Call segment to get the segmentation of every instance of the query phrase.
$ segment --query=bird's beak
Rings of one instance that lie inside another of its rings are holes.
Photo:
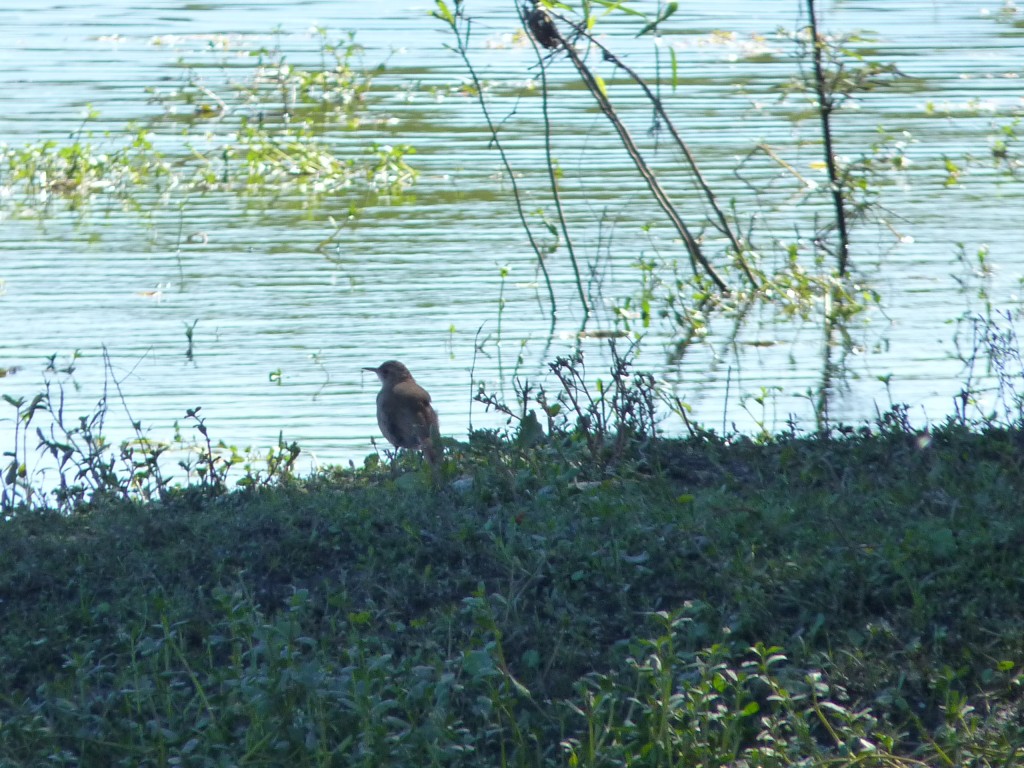
[[[378,368],[368,367],[363,367],[362,370],[377,373]]]

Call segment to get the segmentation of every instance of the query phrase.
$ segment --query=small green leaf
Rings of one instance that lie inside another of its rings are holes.
[[[455,20],[451,11],[443,0],[435,0],[438,10],[433,13],[435,17],[440,19],[452,26],[455,26]]]
[[[611,0],[594,0],[592,1],[603,7],[609,12],[619,10],[631,15],[645,17],[645,14],[639,11],[629,7],[622,1],[614,2]]]
[[[471,678],[476,679],[489,677],[498,673],[493,660],[489,651],[485,648],[465,652],[463,658],[463,671]]]
[[[678,9],[678,2],[670,2],[658,18],[644,26],[636,35],[638,37],[656,29],[659,25],[673,15]]]
[[[363,627],[368,626],[371,622],[372,616],[369,611],[362,611],[360,612],[352,612],[348,614],[348,620],[350,624],[356,627]]]

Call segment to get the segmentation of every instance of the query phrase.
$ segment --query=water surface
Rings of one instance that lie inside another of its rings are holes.
[[[4,249],[0,259],[0,366],[21,368],[0,382],[0,392],[13,396],[38,392],[44,358],[82,351],[68,410],[85,414],[107,390],[111,405],[106,427],[114,439],[127,435],[127,417],[111,385],[116,377],[128,412],[161,440],[188,409],[200,406],[214,437],[239,446],[270,446],[283,434],[323,462],[359,460],[372,448],[376,383],[361,367],[401,358],[433,394],[447,434],[463,438],[468,427],[502,423],[470,400],[478,383],[512,397],[512,375],[538,376],[551,356],[569,352],[582,323],[576,283],[563,248],[548,260],[559,311],[552,335],[546,289],[516,215],[507,181],[475,99],[460,88],[467,77],[429,3],[247,2],[69,2],[34,4],[13,0],[0,9],[0,85],[7,96],[0,120],[0,140],[13,145],[45,138],[63,141],[80,128],[87,104],[101,112],[90,129],[120,132],[128,121],[149,122],[168,146],[177,140],[147,88],[171,90],[183,80],[182,60],[215,73],[234,65],[241,49],[280,44],[296,63],[311,63],[318,49],[312,26],[355,31],[367,67],[387,61],[369,96],[361,128],[336,134],[339,152],[377,144],[411,144],[420,178],[405,199],[394,201],[339,195],[310,208],[300,196],[267,200],[228,195],[195,196],[178,206],[153,198],[142,215],[99,197],[83,212],[52,206],[45,216],[3,208]],[[898,87],[873,92],[837,118],[838,152],[862,154],[884,133],[903,138],[910,169],[885,181],[882,219],[854,230],[853,264],[859,276],[882,296],[882,305],[854,321],[843,379],[833,387],[831,416],[853,422],[871,418],[892,401],[908,403],[919,424],[949,415],[966,374],[956,352],[957,319],[992,307],[1015,310],[1023,267],[1017,222],[1024,207],[1021,180],[991,163],[991,138],[1022,113],[1019,18],[975,2],[821,2],[822,28],[834,33],[871,29],[870,58],[895,63],[907,77]],[[817,121],[795,119],[779,99],[779,86],[799,71],[791,45],[774,30],[802,26],[801,3],[751,0],[683,10],[664,28],[657,61],[650,39],[635,40],[609,23],[605,40],[653,82],[661,72],[664,101],[721,200],[733,199],[769,259],[783,259],[776,242],[828,215],[827,203],[763,156],[739,163],[759,142],[779,150],[802,176],[823,184]],[[615,307],[638,291],[641,259],[685,260],[606,123],[565,62],[550,66],[556,159],[565,171],[563,191],[593,309],[591,330],[615,328]],[[695,409],[691,418],[719,429],[781,428],[789,417],[812,428],[811,393],[822,385],[824,349],[820,317],[789,324],[759,310],[733,336],[730,322],[717,321],[707,342],[674,360],[675,328],[655,321],[638,360]],[[531,48],[514,43],[518,23],[512,2],[467,2],[474,18],[473,53],[530,209],[548,206],[537,68]],[[697,215],[703,206],[663,137],[649,133],[650,109],[613,69],[599,66],[617,107],[685,213]],[[357,222],[321,248],[353,202],[363,208]],[[584,341],[596,378],[605,341]],[[673,92],[666,63],[670,46],[677,52],[679,87]],[[958,184],[948,185],[947,157],[967,168]],[[981,275],[973,255],[985,248],[994,272]],[[769,390],[765,409],[744,397]],[[193,327],[193,355],[187,358],[186,327]],[[683,423],[669,418],[664,429],[680,433]],[[11,410],[0,424],[9,441]]]

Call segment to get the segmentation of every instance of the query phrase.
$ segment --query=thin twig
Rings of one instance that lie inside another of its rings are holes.
[[[835,105],[826,83],[822,59],[824,46],[824,42],[819,36],[815,13],[814,0],[807,0],[807,5],[813,49],[814,79],[823,136],[825,157],[839,240],[838,271],[840,276],[846,275],[849,252],[849,241],[843,187],[840,181],[833,147],[830,117]]]
[[[557,306],[552,284],[541,249],[534,237],[526,218],[521,197],[512,167],[498,136],[497,130],[488,110],[482,85],[468,55],[468,44],[470,33],[470,21],[463,16],[462,1],[456,3],[455,13],[449,23],[458,45],[454,50],[461,58],[472,80],[475,92],[491,136],[491,142],[498,151],[512,190],[517,212],[520,222],[537,257],[539,265],[543,274],[551,306],[550,314],[553,327],[557,310]],[[467,28],[464,36],[458,24],[458,19],[464,19]],[[434,15],[448,22],[443,16]]]
[[[623,145],[652,194],[679,234],[685,245],[695,274],[699,272],[698,264],[722,292],[729,293],[728,286],[703,254],[699,244],[679,215],[662,186],[642,156],[631,135],[619,117],[593,74],[573,47],[559,35],[562,46],[596,101],[619,135]]]
[[[687,145],[682,139],[663,106],[660,97],[653,93],[645,80],[634,70],[618,58],[605,46],[584,29],[561,16],[556,16],[572,26],[578,34],[586,38],[589,42],[602,51],[604,59],[625,72],[643,91],[668,129],[677,145],[682,152],[697,182],[715,213],[719,223],[718,228],[729,240],[736,254],[740,267],[753,286],[757,287],[759,283],[743,256],[745,249],[733,230],[713,191],[700,170],[695,158]]]
[[[585,328],[590,314],[590,308],[585,293],[572,239],[570,235],[564,213],[554,168],[551,143],[551,126],[548,108],[549,95],[546,75],[545,58],[534,38],[530,37],[531,43],[537,56],[541,76],[542,94],[542,112],[544,121],[546,162],[552,194],[577,287],[584,315],[582,328]],[[523,14],[523,8],[520,6],[520,17],[526,29],[527,21]]]

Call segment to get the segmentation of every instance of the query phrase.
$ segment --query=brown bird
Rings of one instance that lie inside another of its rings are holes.
[[[377,419],[379,427],[385,438],[397,448],[419,449],[433,466],[439,461],[440,441],[438,416],[432,406],[430,394],[418,384],[406,366],[396,360],[389,360],[374,368],[363,368],[375,373],[383,385],[377,397]]]

